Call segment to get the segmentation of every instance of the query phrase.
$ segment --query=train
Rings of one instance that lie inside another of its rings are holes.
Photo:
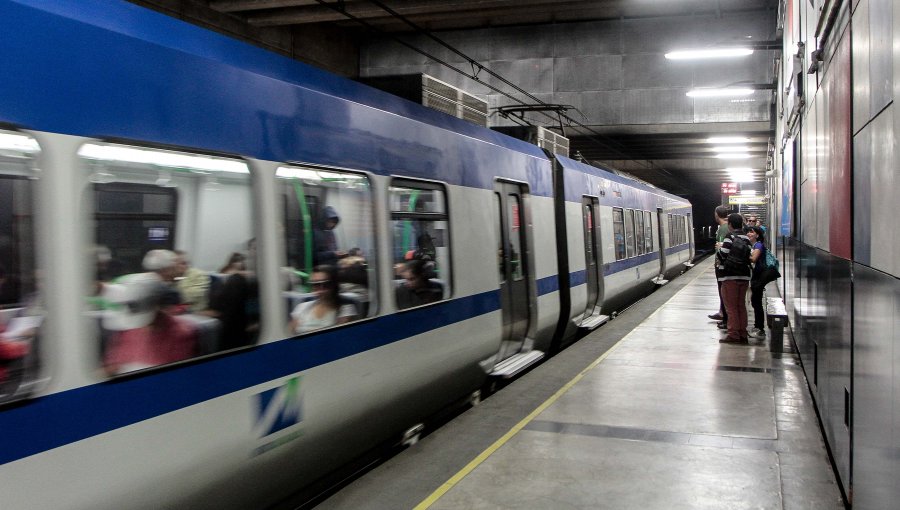
[[[491,379],[511,377],[565,346],[689,267],[695,253],[690,202],[615,172],[547,152],[530,144],[121,0],[0,0],[0,296],[0,505],[5,509],[265,508],[273,506],[374,446],[395,439],[414,440],[425,420],[453,403],[473,398]],[[333,276],[343,320],[311,330],[295,329],[292,320]],[[164,291],[191,280],[200,300],[189,306],[167,301]],[[430,290],[426,300],[400,303],[414,276]],[[183,270],[171,274],[174,254]]]

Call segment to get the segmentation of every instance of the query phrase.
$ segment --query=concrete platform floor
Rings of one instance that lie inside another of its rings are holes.
[[[826,451],[804,375],[795,354],[769,353],[767,338],[744,345],[718,344],[723,335],[706,316],[718,308],[718,294],[709,258],[608,323],[482,403],[344,488],[316,508],[326,509],[760,509],[843,509],[844,505]]]

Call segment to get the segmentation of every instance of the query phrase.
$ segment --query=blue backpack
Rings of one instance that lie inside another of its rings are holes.
[[[780,273],[780,265],[778,260],[775,256],[770,250],[766,250],[766,261],[765,259],[766,268],[770,268],[775,270],[775,271]]]

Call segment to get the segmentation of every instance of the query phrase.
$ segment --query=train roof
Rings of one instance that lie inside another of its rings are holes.
[[[3,92],[0,120],[31,129],[102,138],[119,138],[208,150],[269,160],[345,165],[378,173],[440,178],[455,184],[491,188],[493,176],[481,176],[469,168],[521,168],[506,177],[539,183],[532,192],[549,196],[552,192],[546,156],[538,147],[250,45],[123,1],[95,0],[0,0],[0,18],[4,34],[0,39],[0,49],[7,57],[0,61],[0,88]]]
[[[615,173],[609,170],[589,165],[564,156],[557,155],[556,158],[563,169],[570,170],[597,177],[613,182],[626,185],[632,188],[663,197],[667,199],[681,204],[690,205],[690,202],[686,199],[657,188]]]

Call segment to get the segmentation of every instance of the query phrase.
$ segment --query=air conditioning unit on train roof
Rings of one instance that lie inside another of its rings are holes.
[[[498,126],[491,128],[508,135],[534,144],[554,154],[558,154],[569,158],[569,139],[549,129],[539,126]]]
[[[398,96],[412,101],[483,127],[487,127],[488,107],[487,101],[428,75],[420,74],[365,77],[358,79],[363,83]]]

